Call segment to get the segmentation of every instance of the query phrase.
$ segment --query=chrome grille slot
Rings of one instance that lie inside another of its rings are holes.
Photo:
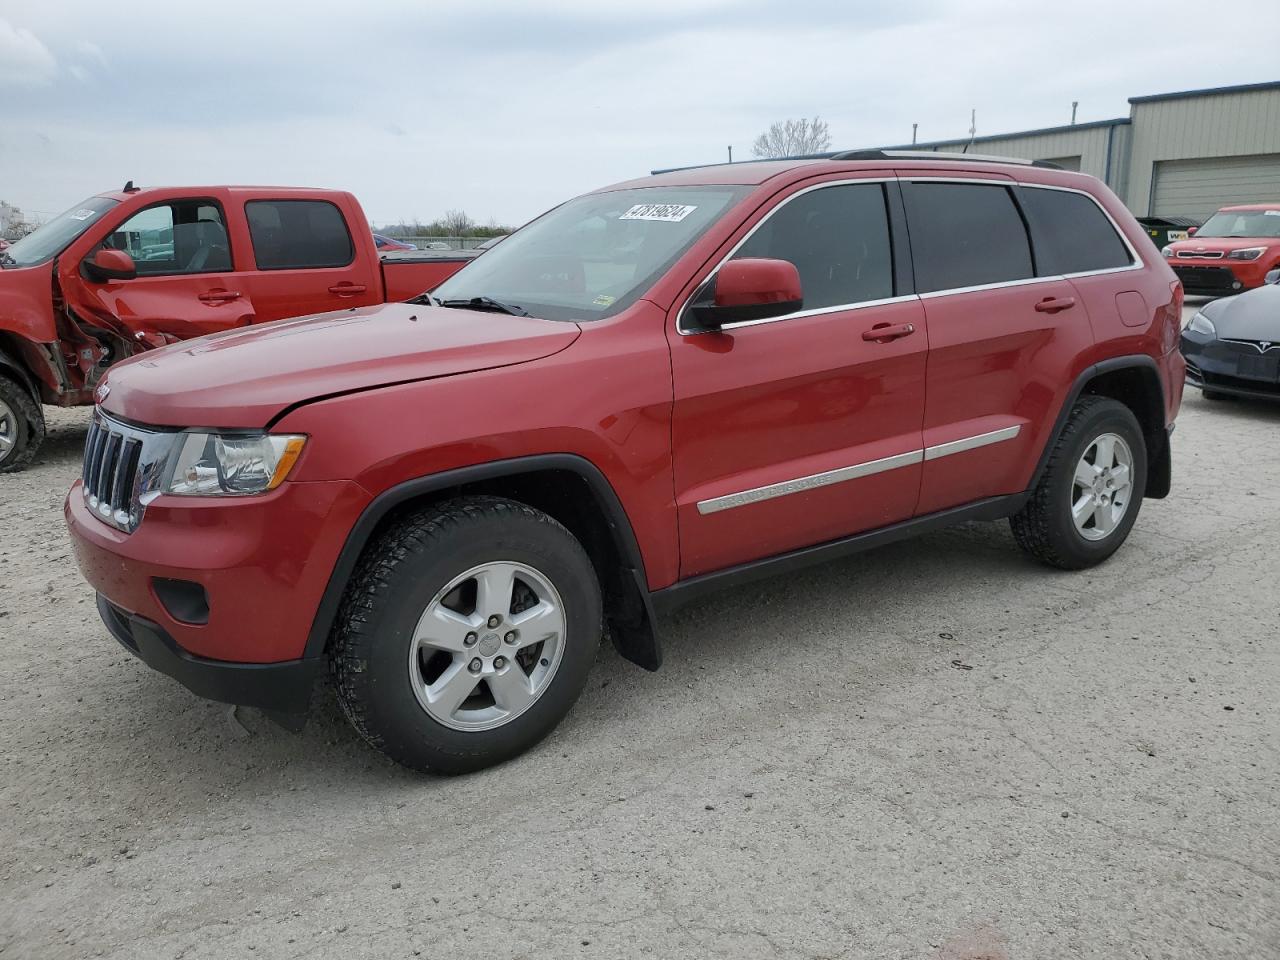
[[[95,415],[86,438],[84,462],[82,472],[83,496],[89,508],[99,519],[121,530],[132,532],[140,521],[146,506],[160,491],[168,453],[178,433],[146,430],[116,422],[98,411]]]

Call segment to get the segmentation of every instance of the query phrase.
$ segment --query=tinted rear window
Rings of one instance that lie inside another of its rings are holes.
[[[335,205],[326,201],[280,200],[248,201],[245,205],[257,266],[261,270],[324,268],[342,267],[351,263],[354,257],[353,244],[342,214]]]
[[[918,291],[922,293],[1025,279],[1033,277],[1030,246],[1025,226],[1008,188],[997,185],[913,182],[904,190]]]
[[[1054,276],[1129,266],[1133,261],[1128,249],[1098,204],[1086,195],[1058,190],[1028,187],[1021,190],[1021,199],[1031,225],[1035,245],[1037,273],[1042,276]]]

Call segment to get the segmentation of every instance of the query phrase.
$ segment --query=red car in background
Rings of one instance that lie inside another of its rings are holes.
[[[1186,293],[1194,295],[1227,296],[1262,286],[1268,272],[1280,266],[1280,203],[1224,206],[1200,228],[1191,230],[1192,237],[1164,246],[1162,253],[1183,284]]]

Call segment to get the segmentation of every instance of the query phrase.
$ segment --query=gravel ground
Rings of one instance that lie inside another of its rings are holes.
[[[1105,567],[1078,575],[1049,572],[1022,559],[1005,524],[975,524],[718,596],[665,621],[667,667],[650,675],[603,651],[581,704],[546,744],[507,766],[462,779],[420,779],[378,758],[348,730],[327,690],[303,734],[287,734],[256,714],[201,701],[128,657],[103,630],[71,557],[59,505],[77,470],[86,412],[53,412],[48,448],[28,472],[0,478],[0,758],[0,958],[338,957],[831,958],[1271,958],[1280,956],[1280,654],[1275,635],[1280,559],[1280,408],[1209,402],[1189,391],[1176,435],[1174,496],[1147,503],[1127,546]]]

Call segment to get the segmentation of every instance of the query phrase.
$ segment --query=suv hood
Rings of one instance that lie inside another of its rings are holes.
[[[1280,240],[1274,237],[1256,238],[1206,238],[1192,237],[1186,240],[1180,240],[1168,245],[1175,256],[1180,253],[1185,255],[1204,252],[1227,252],[1239,249],[1280,246]]]
[[[569,346],[582,332],[576,324],[484,312],[396,303],[316,315],[211,335],[138,355],[112,368],[96,396],[103,408],[110,413],[138,423],[176,427],[262,428],[287,408],[317,398],[527,362],[552,355]]]

